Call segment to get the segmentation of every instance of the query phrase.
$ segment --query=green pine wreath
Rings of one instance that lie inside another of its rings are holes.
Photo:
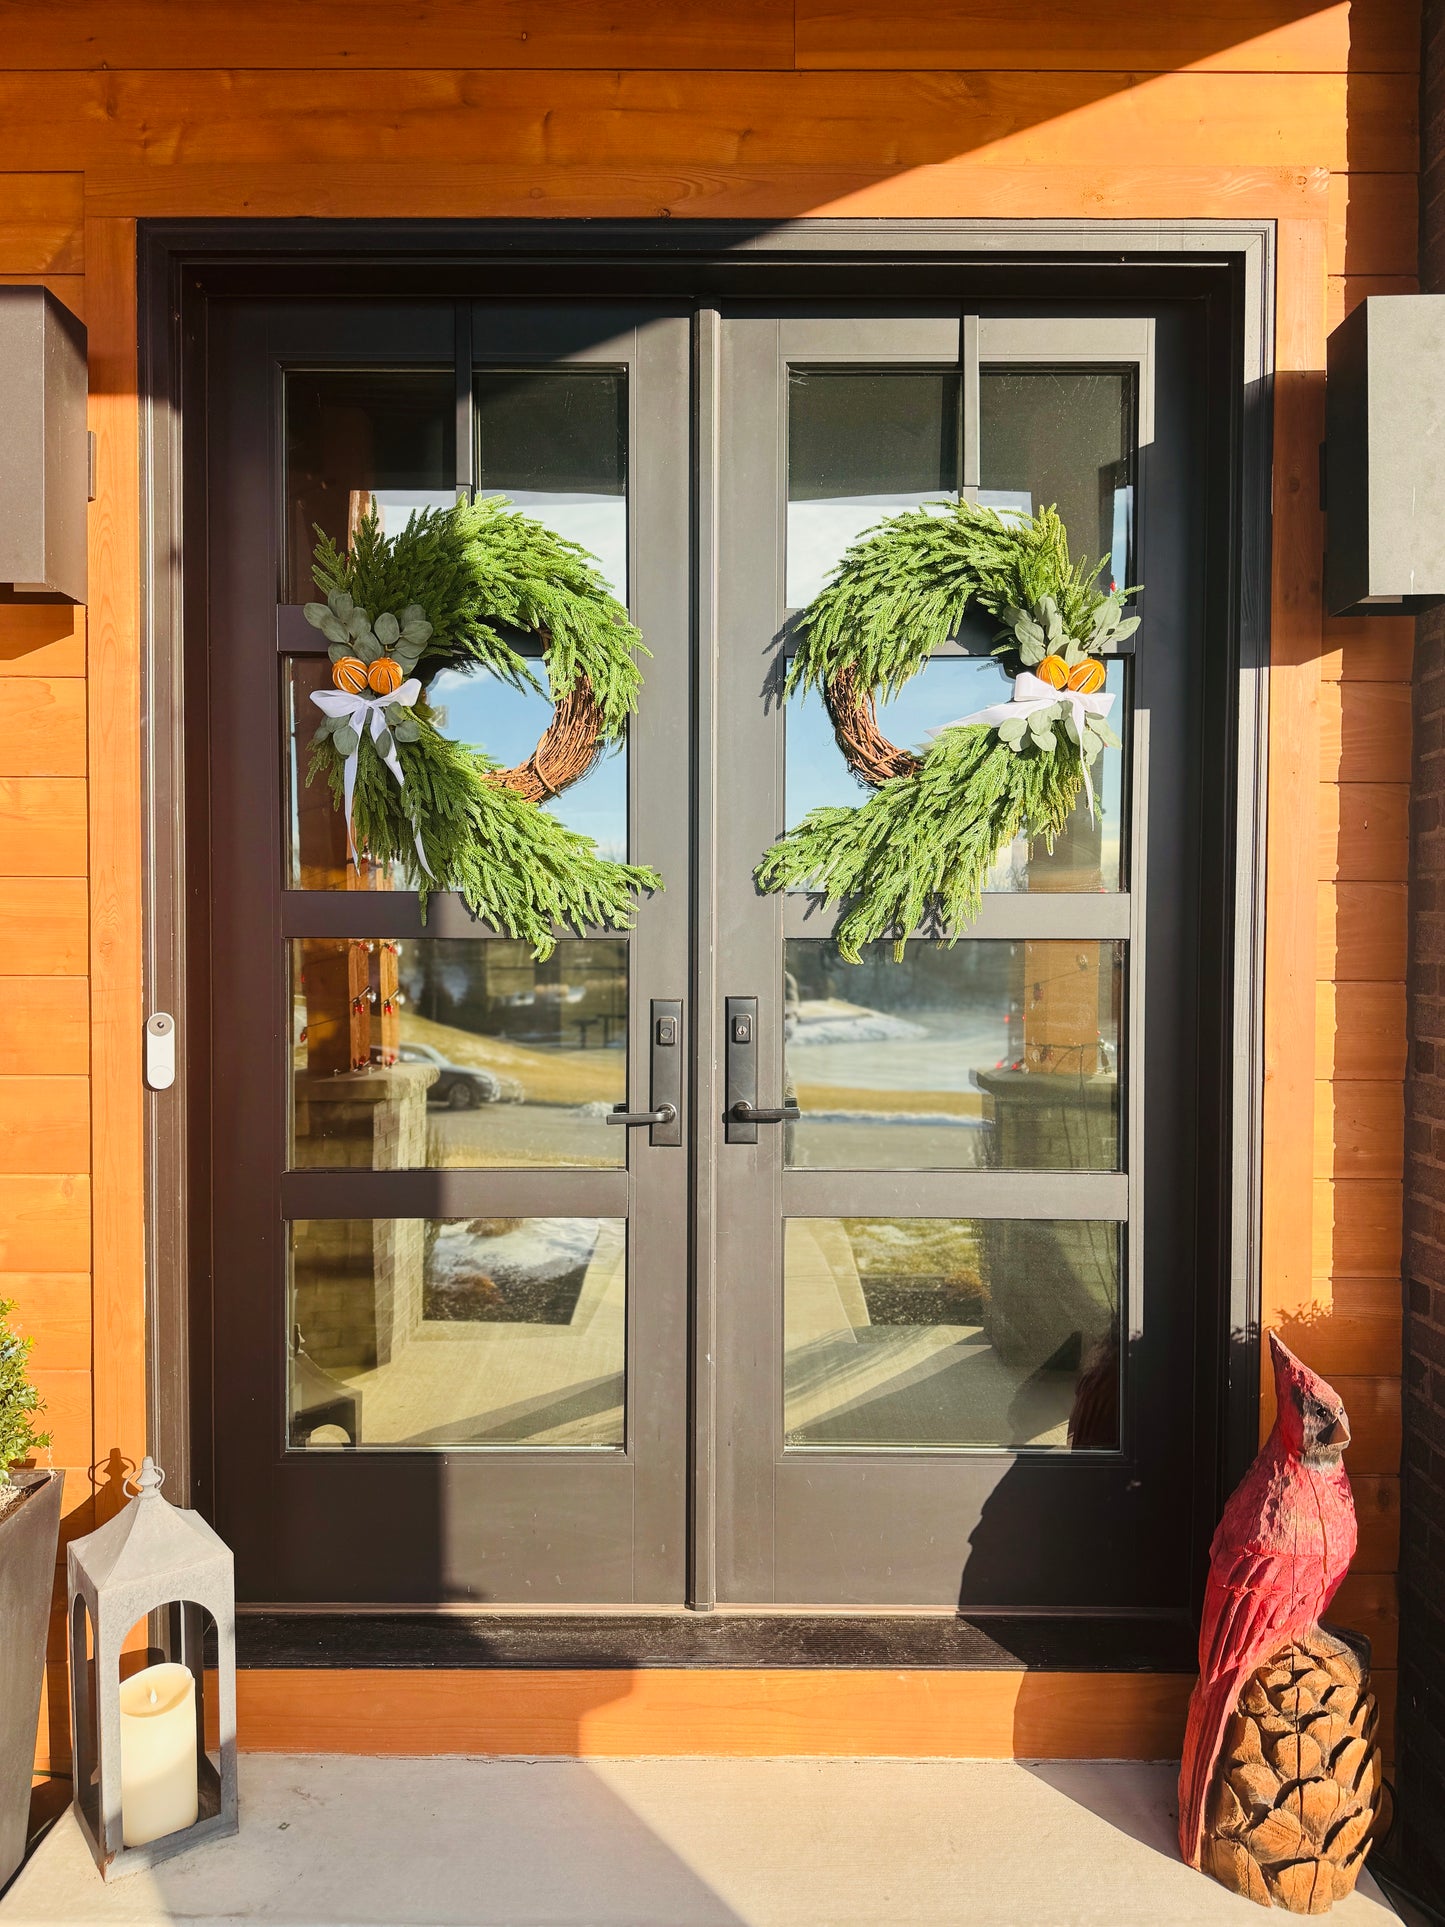
[[[765,893],[804,888],[846,907],[834,933],[841,956],[856,963],[864,944],[890,936],[900,957],[905,939],[923,928],[952,944],[979,911],[983,886],[998,856],[1020,833],[1049,847],[1073,811],[1103,748],[1120,742],[1104,717],[1102,656],[1139,625],[1122,607],[1134,589],[1101,590],[1098,579],[1108,563],[1072,559],[1064,523],[1052,506],[1029,518],[1008,517],[963,500],[934,503],[889,518],[847,550],[831,580],[798,619],[799,644],[786,680],[786,693],[820,692],[849,766],[874,792],[860,806],[815,808],[764,855],[754,874]],[[976,609],[999,624],[995,655],[1016,685],[1008,716],[946,726],[918,756],[892,748],[876,729],[875,700],[898,692]]]
[[[593,840],[569,828],[539,803],[583,774],[605,747],[622,739],[641,684],[642,638],[604,582],[594,557],[497,497],[417,514],[394,536],[383,535],[374,511],[361,522],[346,552],[319,530],[312,575],[327,600],[306,605],[306,618],[327,638],[335,688],[312,697],[325,713],[314,738],[307,781],[325,778],[338,809],[346,809],[353,854],[396,866],[418,892],[423,918],[431,891],[457,891],[473,916],[530,944],[539,960],[555,949],[555,926],[630,928],[637,893],[661,887],[655,870],[602,857]],[[554,700],[554,755],[545,763],[540,750],[520,769],[504,770],[481,750],[443,736],[427,698],[427,684],[442,669],[485,668],[516,688],[541,688],[517,642],[539,638]]]

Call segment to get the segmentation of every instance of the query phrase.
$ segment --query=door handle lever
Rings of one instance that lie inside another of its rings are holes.
[[[670,1103],[665,1103],[655,1110],[630,1112],[623,1107],[618,1107],[606,1115],[604,1121],[608,1125],[653,1127],[672,1124],[677,1118],[678,1114],[675,1106]]]
[[[682,1145],[683,1065],[683,1003],[675,999],[652,999],[649,1010],[649,1109],[629,1111],[624,1102],[605,1115],[605,1124],[649,1129],[651,1147],[678,1147]]]
[[[802,1114],[796,1105],[786,1104],[779,1108],[758,1108],[746,1099],[738,1099],[732,1104],[730,1116],[741,1123],[754,1124],[769,1124],[798,1121]]]

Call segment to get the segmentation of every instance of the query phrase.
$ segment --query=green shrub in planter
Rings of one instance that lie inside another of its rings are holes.
[[[7,1322],[16,1305],[12,1300],[0,1300],[0,1508],[10,1501],[15,1489],[9,1472],[12,1465],[51,1444],[51,1434],[34,1430],[33,1420],[44,1411],[44,1402],[28,1379],[31,1339],[21,1337]]]

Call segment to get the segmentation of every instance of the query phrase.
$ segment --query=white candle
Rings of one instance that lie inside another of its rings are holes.
[[[194,1676],[185,1665],[166,1663],[149,1667],[125,1680],[120,1686],[121,1768],[123,1840],[125,1847],[139,1846],[195,1823],[198,1813],[197,1742]]]

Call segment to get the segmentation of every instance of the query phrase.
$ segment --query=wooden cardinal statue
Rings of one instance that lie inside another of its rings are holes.
[[[1343,1406],[1335,1391],[1270,1334],[1278,1416],[1265,1445],[1227,1504],[1213,1540],[1200,1635],[1200,1677],[1190,1701],[1179,1788],[1181,1853],[1191,1865],[1200,1866],[1207,1798],[1225,1734],[1243,1690],[1256,1672],[1300,1641],[1319,1647],[1318,1623],[1346,1573],[1356,1547],[1357,1529],[1352,1493],[1341,1456],[1350,1436]]]

